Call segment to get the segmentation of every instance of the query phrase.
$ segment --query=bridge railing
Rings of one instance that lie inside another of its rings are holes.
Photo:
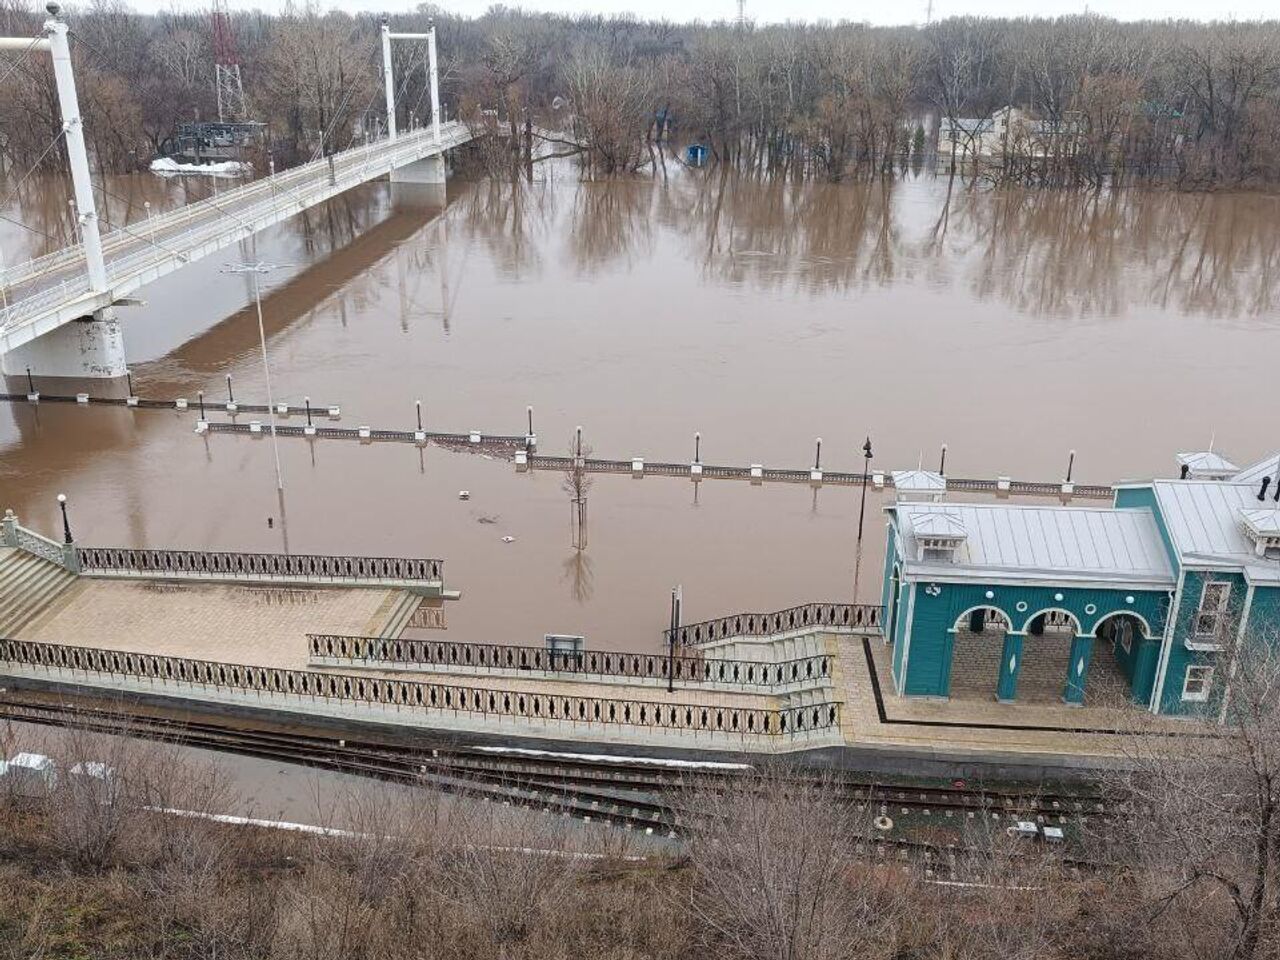
[[[170,689],[202,694],[252,696],[264,706],[295,707],[318,702],[427,718],[465,715],[479,721],[560,722],[574,729],[667,731],[727,740],[757,739],[776,742],[839,728],[839,702],[826,702],[786,708],[751,707],[540,693],[402,679],[388,679],[310,670],[276,668],[13,639],[0,639],[0,663],[57,679],[82,683],[89,677],[108,678],[159,690]]]
[[[291,211],[304,209],[316,201],[314,194],[331,194],[430,153],[437,146],[431,134],[417,131],[397,140],[393,147],[381,140],[331,157],[315,161],[169,212],[146,225],[136,224],[126,230],[111,231],[110,238],[123,234],[139,248],[107,262],[108,280],[113,286],[174,260],[187,261],[194,252],[213,241],[233,237],[241,229],[247,234]],[[4,327],[12,327],[79,297],[91,295],[87,276],[77,276],[9,302],[4,312]],[[464,125],[454,122],[442,134],[440,149],[447,149],[471,138]],[[165,232],[184,222],[199,222],[198,226],[177,235]],[[76,260],[76,248],[49,256],[66,256],[68,265]],[[227,218],[238,222],[238,229],[228,229]]]
[[[301,554],[277,554],[109,547],[78,547],[76,551],[82,572],[91,575],[115,574],[157,578],[172,577],[245,580],[281,580],[315,582],[411,582],[438,583],[443,581],[443,560],[432,559],[367,557]]]
[[[104,232],[102,239],[104,252],[110,254],[114,248],[139,241],[147,244],[150,234],[164,232],[178,224],[214,213],[223,213],[228,205],[240,204],[256,196],[291,189],[292,184],[309,179],[314,173],[328,169],[328,157],[322,157],[217,194],[150,217],[145,220]],[[10,286],[28,281],[55,267],[64,266],[83,257],[82,245],[78,243],[68,247],[22,263],[10,266],[0,274],[0,283]],[[386,140],[377,140],[332,155],[341,159],[337,163],[347,167],[355,159],[378,152],[385,144]],[[442,124],[442,140],[450,139],[462,125],[456,122]],[[432,141],[429,135],[416,131],[401,138],[408,144],[418,144],[424,139]]]
[[[537,673],[562,678],[605,678],[636,679],[665,682],[670,674],[673,682],[724,685],[765,691],[799,684],[814,685],[830,679],[831,659],[824,654],[777,662],[718,659],[699,656],[603,651],[554,651],[545,647],[323,634],[308,634],[309,655],[313,661],[339,661],[371,667],[418,667],[482,672]]]
[[[827,603],[808,603],[772,613],[742,613],[684,625],[675,630],[675,643],[693,646],[723,639],[746,638],[765,638],[803,632],[820,628],[828,631],[856,633],[876,631],[881,628],[882,606],[870,604]],[[672,630],[663,631],[666,642],[672,642]]]

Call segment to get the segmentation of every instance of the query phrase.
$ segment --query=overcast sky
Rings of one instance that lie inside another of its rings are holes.
[[[1160,18],[1224,19],[1245,20],[1277,15],[1276,0],[1087,0],[967,0],[934,0],[934,18],[966,14],[998,16],[1050,16],[1089,11],[1123,19]],[[846,2],[842,0],[746,0],[747,16],[761,22],[792,20],[844,19],[882,24],[923,23],[928,0],[910,0]],[[644,18],[668,18],[676,21],[730,19],[736,14],[736,0],[512,0],[507,5],[562,13],[633,13]],[[346,10],[396,11],[412,9],[417,0],[317,0],[322,7],[336,6]],[[131,0],[136,9],[148,11],[163,9],[208,9],[208,0]],[[448,11],[469,16],[480,15],[493,0],[445,0],[439,5]],[[231,8],[276,10],[285,0],[228,0]]]

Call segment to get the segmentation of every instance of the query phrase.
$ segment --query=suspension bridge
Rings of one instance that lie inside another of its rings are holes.
[[[37,376],[115,379],[126,375],[123,340],[115,313],[117,307],[139,304],[135,296],[142,287],[360,184],[387,176],[393,181],[444,186],[446,174],[444,155],[478,136],[467,124],[441,120],[434,27],[424,34],[393,33],[384,21],[381,35],[386,103],[385,135],[374,141],[326,156],[148,219],[145,223],[100,230],[71,61],[69,31],[56,3],[50,3],[41,35],[34,38],[0,38],[0,51],[48,52],[52,59],[74,192],[79,243],[0,272],[0,346],[6,375],[33,371]],[[426,41],[432,110],[430,125],[406,132],[397,131],[391,44],[393,40]]]

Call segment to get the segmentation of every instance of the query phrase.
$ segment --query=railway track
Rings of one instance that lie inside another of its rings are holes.
[[[331,766],[337,763],[370,763],[403,773],[447,772],[497,782],[530,782],[571,788],[577,793],[624,790],[657,794],[687,785],[691,775],[710,784],[736,779],[751,768],[749,763],[671,765],[635,758],[454,745],[428,747],[310,734],[294,730],[274,730],[93,708],[72,704],[0,700],[0,716],[52,725],[91,724],[101,732],[127,732],[137,736],[163,737],[193,744],[196,737],[215,750],[252,749],[259,755],[288,755],[312,766]],[[1016,790],[960,785],[920,787],[897,785],[845,776],[835,778],[836,785],[854,802],[875,804],[886,810],[976,812],[1050,817],[1113,816],[1125,811],[1099,794]]]
[[[394,782],[424,784],[452,794],[525,807],[674,840],[679,836],[679,803],[671,793],[688,784],[692,776],[713,788],[750,772],[750,764],[712,764],[669,767],[644,759],[455,745],[415,746],[226,724],[56,702],[0,699],[0,719],[56,727],[72,726],[96,732],[175,742],[189,746]],[[1100,795],[1054,794],[978,789],[958,785],[921,788],[892,786],[842,776],[834,781],[847,797],[864,808],[890,816],[930,817],[937,813],[939,821],[980,815],[1063,823],[1082,815],[1115,816]],[[856,842],[857,853],[877,862],[896,863],[951,875],[967,854],[963,846],[874,834]]]

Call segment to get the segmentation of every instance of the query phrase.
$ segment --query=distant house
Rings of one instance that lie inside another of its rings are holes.
[[[1020,108],[1005,105],[986,118],[943,118],[940,125],[937,154],[939,167],[945,171],[964,166],[976,166],[1009,156],[1042,157],[1067,153],[1073,150],[1084,134],[1084,123],[1072,114],[1059,121],[1036,119]]]

